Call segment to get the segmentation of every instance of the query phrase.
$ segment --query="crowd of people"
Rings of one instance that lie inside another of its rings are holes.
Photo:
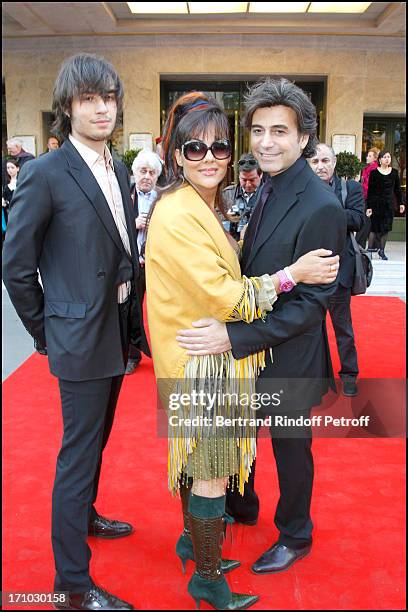
[[[14,137],[7,140],[7,156],[3,158],[2,163],[2,242],[4,242],[8,219],[8,215],[13,203],[13,197],[17,182],[17,176],[23,164],[30,160],[35,159],[34,155],[24,150],[22,141],[18,137]],[[59,148],[59,142],[56,137],[50,136],[47,143],[47,149],[46,153],[54,149]]]
[[[237,521],[256,525],[255,462],[258,428],[250,423],[251,404],[223,403],[219,394],[252,394],[261,388],[272,396],[277,381],[291,381],[279,412],[286,416],[307,417],[329,389],[336,390],[326,330],[326,312],[332,317],[341,361],[342,392],[347,396],[357,395],[358,368],[350,308],[353,261],[349,232],[361,232],[370,214],[372,234],[380,236],[383,257],[386,235],[392,225],[391,194],[398,194],[398,181],[388,152],[378,154],[379,166],[363,173],[363,182],[343,181],[335,174],[336,155],[329,145],[318,142],[316,110],[306,93],[286,79],[266,79],[254,85],[246,95],[244,121],[250,135],[251,151],[239,158],[239,184],[225,187],[224,182],[232,155],[228,119],[219,104],[202,91],[183,95],[172,105],[156,151],[141,150],[132,164],[132,182],[123,164],[112,157],[107,145],[125,94],[115,68],[102,58],[82,53],[65,61],[55,82],[53,98],[56,137],[49,137],[47,154],[32,160],[15,139],[8,141],[7,182],[2,191],[8,214],[3,251],[3,279],[14,307],[39,350],[47,354],[51,372],[58,377],[64,430],[52,497],[52,543],[56,569],[54,590],[68,593],[68,606],[82,610],[135,609],[94,582],[90,574],[88,537],[115,538],[133,534],[132,524],[99,515],[96,505],[103,453],[109,438],[124,374],[133,374],[143,355],[152,356],[160,400],[167,413],[170,395],[212,390],[217,401],[182,404],[178,426],[168,431],[168,485],[171,492],[180,496],[183,528],[175,549],[184,567],[188,558],[196,563],[187,589],[198,605],[202,599],[217,609],[241,610],[252,606],[260,597],[232,592],[224,576],[241,563],[221,556],[227,511]],[[274,517],[279,537],[251,566],[256,575],[285,571],[312,551],[313,524],[310,510],[314,476],[311,427],[304,424],[293,431],[271,425],[270,433],[279,479],[280,496]],[[248,423],[225,430],[204,424],[201,417],[238,416]],[[146,292],[151,349],[144,328],[142,304]],[[261,409],[264,417],[277,414],[272,401]],[[197,427],[185,424],[194,417],[201,418]]]

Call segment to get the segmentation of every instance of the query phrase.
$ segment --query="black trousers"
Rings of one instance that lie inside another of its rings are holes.
[[[138,289],[138,293],[140,297],[141,306],[143,309],[143,304],[146,288],[145,271],[145,267],[141,266],[140,268],[137,289]],[[129,360],[140,361],[141,357],[141,352],[137,341],[134,343],[130,342],[129,348],[129,352],[128,356]]]
[[[109,438],[113,423],[116,406],[123,379],[123,375],[96,380],[75,382],[59,379],[64,431],[61,448],[57,460],[56,473],[52,498],[52,543],[56,569],[55,590],[64,590],[74,592],[83,592],[91,588],[92,582],[89,572],[90,549],[87,543],[89,521],[97,514],[93,505],[96,499],[102,462],[102,454]],[[129,313],[129,302],[119,306],[119,314],[124,361],[126,365],[128,347]]]
[[[271,426],[270,431],[273,451],[278,474],[280,497],[276,508],[274,520],[276,526],[279,531],[279,542],[291,548],[299,548],[312,542],[312,535],[313,525],[310,514],[314,475],[314,467],[312,451],[312,435],[310,427],[285,428]],[[258,514],[259,506],[259,501],[254,489],[255,479],[255,462],[252,467],[251,477],[245,487],[244,497],[240,495],[238,491],[227,490],[226,511],[235,518],[243,520],[255,520]],[[307,418],[311,415],[309,410],[302,412],[295,412],[285,415],[291,418],[297,418],[302,415]]]
[[[359,372],[357,354],[355,344],[351,313],[351,288],[347,288],[339,286],[335,294],[330,299],[329,310],[336,338],[337,346],[341,364],[341,368],[339,374],[341,378],[348,377],[356,378]]]

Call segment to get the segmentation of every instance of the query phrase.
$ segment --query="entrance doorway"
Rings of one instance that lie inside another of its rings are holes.
[[[249,135],[242,125],[242,120],[244,113],[244,96],[250,86],[257,80],[253,77],[235,81],[223,80],[214,80],[210,77],[206,80],[196,80],[192,76],[188,81],[186,76],[182,76],[184,80],[173,80],[168,76],[162,76],[160,89],[161,103],[161,130],[163,130],[169,108],[179,96],[192,91],[202,91],[217,100],[228,116],[230,128],[230,138],[232,145],[233,153],[230,166],[227,175],[227,180],[229,184],[238,182],[238,160],[242,154],[249,151]],[[306,92],[316,107],[318,120],[318,134],[320,139],[324,141],[325,131],[325,78],[312,77],[308,80],[304,77],[298,77],[288,76],[287,78],[294,82]]]
[[[42,135],[43,151],[41,152],[45,152],[48,150],[47,147],[48,138],[53,135],[52,131],[52,127],[55,117],[53,113],[48,111],[42,111]]]
[[[405,117],[399,116],[392,117],[370,116],[365,116],[363,126],[362,149],[362,161],[365,162],[367,153],[370,148],[375,147],[381,150],[387,150],[391,153],[392,161],[392,166],[398,171],[405,204],[406,198],[406,132]],[[406,213],[401,213],[396,209],[395,216],[402,216]]]
[[[6,143],[8,137],[9,138],[12,136],[7,134],[7,124],[6,103],[5,80],[3,76],[2,81],[2,156],[7,156],[7,147]]]

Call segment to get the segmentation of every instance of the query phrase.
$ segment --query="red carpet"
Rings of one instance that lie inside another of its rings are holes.
[[[257,488],[261,501],[260,519],[256,527],[233,526],[233,544],[228,537],[223,554],[242,561],[242,567],[228,575],[229,584],[235,591],[261,594],[261,599],[253,609],[320,610],[374,610],[405,609],[405,508],[404,485],[405,445],[402,439],[318,439],[314,440],[315,480],[312,515],[315,526],[312,554],[284,573],[260,577],[249,572],[250,565],[276,538],[273,516],[277,498],[277,484],[270,440],[260,439],[257,471]],[[144,358],[136,374],[125,378],[114,427],[104,460],[97,510],[108,517],[131,521],[137,529],[132,536],[119,540],[103,541],[92,539],[92,575],[98,583],[144,610],[194,609],[194,603],[185,589],[194,564],[189,563],[187,575],[183,576],[173,548],[181,529],[180,502],[169,495],[166,484],[166,439],[156,439],[154,378],[151,361]],[[52,588],[54,572],[50,538],[51,494],[56,458],[61,436],[61,424],[57,380],[48,373],[47,359],[36,354],[27,360],[4,384],[3,398],[4,414],[3,540],[4,548],[3,591],[46,592]],[[358,297],[353,299],[353,315],[362,377],[404,378],[405,304],[397,298]],[[46,605],[35,605],[23,609],[52,609]],[[334,347],[332,353],[336,371],[338,367],[337,353]],[[329,331],[333,348],[333,334]]]

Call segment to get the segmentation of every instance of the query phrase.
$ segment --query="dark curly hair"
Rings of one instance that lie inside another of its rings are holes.
[[[122,109],[123,97],[123,87],[120,79],[114,67],[103,58],[91,54],[83,53],[68,58],[62,65],[54,86],[52,108],[55,118],[52,128],[52,134],[63,140],[67,139],[71,131],[71,121],[69,117],[73,98],[85,93],[95,93],[103,96],[111,92],[115,93],[118,111]]]
[[[269,78],[265,78],[264,80],[253,85],[245,96],[244,101],[245,113],[243,121],[244,125],[247,129],[251,128],[253,115],[257,109],[271,107],[281,105],[291,108],[296,114],[299,134],[309,134],[309,140],[301,155],[306,158],[311,157],[315,152],[315,148],[318,142],[316,131],[317,131],[317,120],[316,109],[306,93],[300,88],[292,82],[284,78],[275,79]]]

